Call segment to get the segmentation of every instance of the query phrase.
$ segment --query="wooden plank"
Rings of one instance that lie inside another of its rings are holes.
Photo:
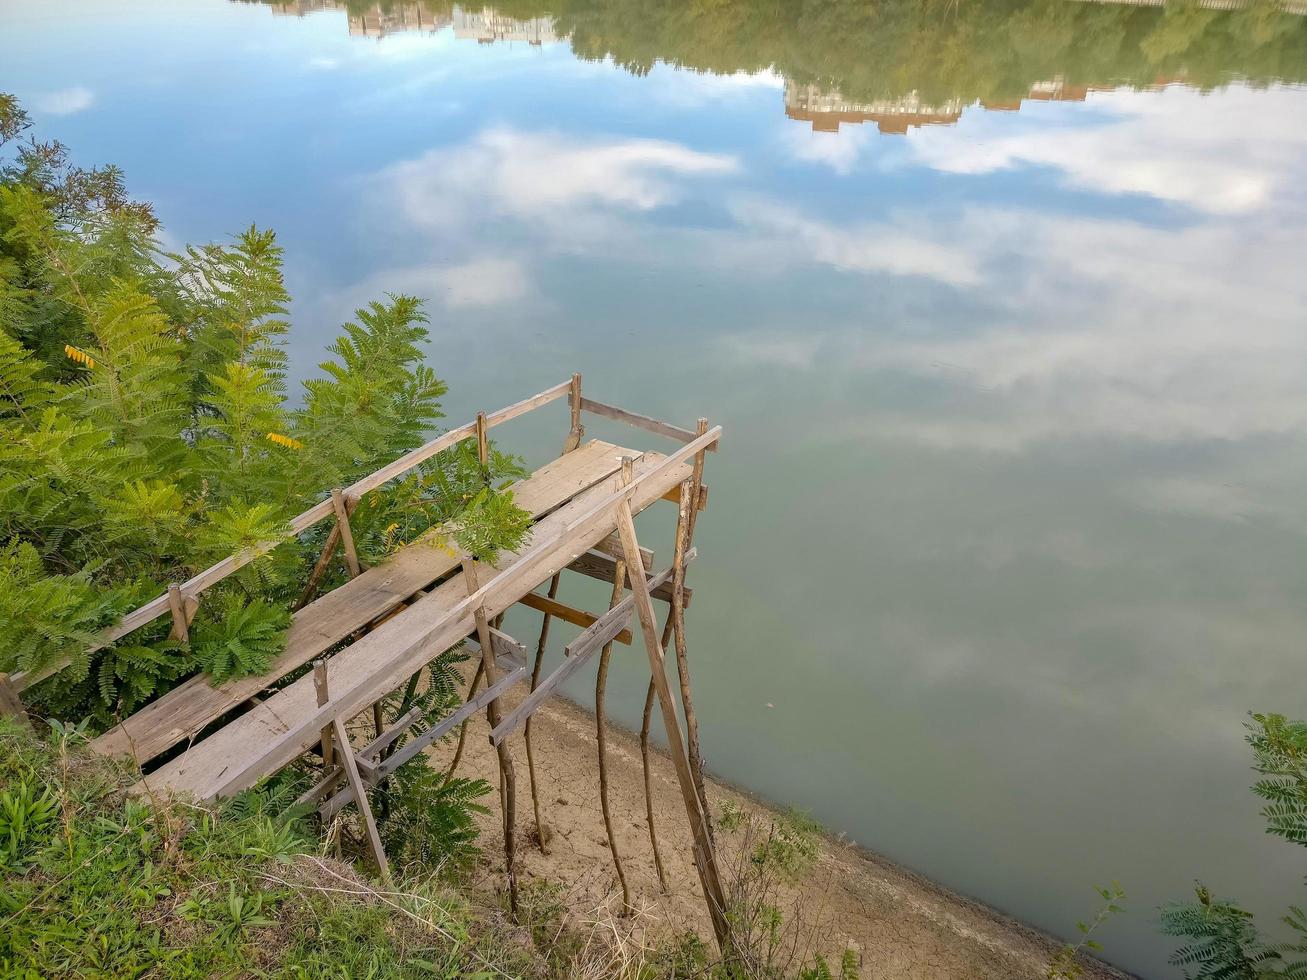
[[[191,596],[197,595],[259,557],[332,514],[335,509],[329,497],[291,519],[288,536],[262,543],[226,558],[181,584],[181,590]],[[359,498],[476,433],[475,424],[469,423],[444,434],[415,449],[359,480],[346,489],[347,496]],[[86,653],[94,652],[161,616],[169,609],[166,592],[127,614],[116,624],[101,633],[98,639],[87,648]],[[486,418],[489,427],[501,424],[566,395],[572,386],[570,380],[492,413]],[[12,680],[17,690],[21,691],[53,675],[71,663],[70,658],[62,658],[38,670],[13,674]]]
[[[608,555],[592,550],[580,556],[570,565],[569,569],[603,582],[611,583],[615,580],[617,560]],[[672,588],[669,582],[664,582],[655,588],[651,584],[651,594],[654,599],[666,602],[672,602]],[[692,590],[686,589],[686,605],[688,607]]]
[[[419,541],[401,550],[393,558],[313,602],[294,616],[285,648],[265,675],[231,681],[216,687],[205,674],[191,678],[94,740],[90,747],[104,755],[133,755],[142,765],[197,732],[289,672],[323,654],[362,626],[398,608],[404,601],[457,567],[457,561],[445,552]],[[539,519],[618,472],[623,449],[595,439],[567,457],[553,460],[513,487],[515,503]]]
[[[383,849],[361,777],[341,717],[336,717],[332,723],[336,739],[341,748],[340,755],[347,780],[353,792],[354,801],[360,810],[365,826],[371,851],[375,862],[383,878],[389,878],[389,869],[387,859]]]
[[[502,695],[525,678],[527,669],[523,666],[504,675],[496,684],[484,689],[436,725],[420,733],[376,767],[379,779],[387,778],[403,765],[410,761],[429,746],[454,730],[465,720],[484,708],[492,700]],[[319,811],[324,819],[329,819],[352,799],[352,789],[345,788],[322,804]]]
[[[519,600],[521,604],[538,610],[569,623],[585,628],[592,626],[599,617],[594,614],[576,608],[556,600],[533,593],[528,593]],[[614,637],[617,641],[629,645],[632,638],[630,630],[622,630]]]
[[[708,489],[706,485],[700,485],[698,494],[696,510],[702,511],[707,509],[707,499]],[[664,495],[662,499],[670,502],[679,504],[680,498],[680,489],[678,487],[670,490]]]
[[[721,428],[714,428],[701,439],[666,458],[650,453],[636,463],[637,477],[630,487],[617,489],[612,478],[583,493],[537,524],[524,551],[504,554],[502,561],[509,564],[471,597],[462,597],[459,576],[439,585],[403,613],[331,659],[329,666],[333,693],[331,709],[316,709],[302,679],[289,685],[231,725],[194,746],[147,778],[151,786],[166,792],[187,793],[206,800],[240,791],[289,762],[314,742],[317,730],[336,712],[348,717],[390,690],[472,630],[474,605],[484,601],[489,615],[498,615],[525,593],[596,544],[612,527],[616,502],[629,499],[633,512],[648,506],[671,486],[687,478],[691,469],[684,461],[705,445],[720,438]]]
[[[690,430],[659,420],[587,398],[580,397],[580,406],[582,410],[643,429],[687,444],[696,440],[696,434]],[[717,448],[715,443],[707,447],[710,452]]]

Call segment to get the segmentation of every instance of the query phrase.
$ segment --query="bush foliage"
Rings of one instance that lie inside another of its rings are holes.
[[[445,385],[422,360],[428,321],[417,298],[395,294],[356,311],[313,375],[293,392],[287,381],[288,306],[281,251],[271,231],[250,227],[233,241],[164,253],[157,240],[158,224],[150,206],[130,200],[118,169],[76,167],[62,146],[28,137],[28,120],[12,97],[0,96],[0,670],[14,672],[69,659],[72,666],[32,691],[40,708],[58,717],[93,716],[99,726],[130,712],[186,675],[204,668],[218,681],[264,670],[281,648],[289,610],[322,543],[323,525],[289,542],[204,594],[188,647],[170,639],[166,617],[88,655],[93,635],[137,605],[228,555],[284,535],[290,517],[421,443],[438,419]],[[363,560],[374,561],[442,523],[453,543],[486,559],[522,540],[528,521],[501,483],[521,472],[516,460],[495,451],[484,468],[466,442],[369,496],[352,521]]]

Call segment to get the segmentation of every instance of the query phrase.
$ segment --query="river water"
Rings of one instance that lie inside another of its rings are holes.
[[[690,425],[701,414],[726,427],[724,451],[711,458],[690,628],[705,749],[711,769],[954,888],[1062,935],[1093,909],[1092,884],[1119,878],[1131,910],[1103,933],[1109,959],[1149,977],[1174,977],[1154,923],[1158,903],[1188,897],[1195,878],[1269,916],[1300,891],[1301,853],[1263,835],[1240,728],[1250,708],[1307,715],[1302,663],[1307,627],[1307,228],[1307,16],[1266,2],[1238,11],[1049,0],[881,2],[518,0],[498,10],[432,4],[234,3],[210,0],[0,2],[0,88],[21,96],[44,134],[70,143],[82,163],[118,162],[137,196],[154,202],[172,244],[221,238],[255,221],[279,231],[294,301],[293,368],[304,376],[352,307],[392,290],[429,297],[435,369],[451,381],[450,419],[509,402],[583,370],[589,395]],[[639,718],[639,657],[619,658],[609,698],[619,719]],[[555,449],[565,423],[557,417],[518,446],[538,461]]]

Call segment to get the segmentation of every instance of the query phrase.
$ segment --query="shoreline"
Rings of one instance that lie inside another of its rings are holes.
[[[959,894],[864,847],[822,830],[815,865],[802,878],[779,886],[776,902],[803,934],[802,945],[836,963],[845,947],[857,951],[864,976],[899,976],[933,980],[1042,980],[1060,941],[976,899]],[[525,749],[520,731],[512,739],[518,789],[516,838],[521,881],[546,880],[563,886],[563,901],[576,919],[612,922],[622,903],[599,802],[594,714],[571,700],[551,697],[534,715],[532,736],[542,816],[551,853],[543,855],[537,843]],[[651,780],[656,831],[668,882],[667,892],[660,890],[649,842],[638,734],[610,721],[608,732],[610,800],[617,842],[636,913],[625,921],[634,936],[653,940],[693,930],[710,943],[712,934],[689,849],[690,835],[671,760],[659,748],[651,747]],[[472,721],[458,774],[497,784],[497,765],[482,713]],[[491,812],[478,818],[486,884],[493,887],[503,870],[502,834],[497,793],[484,801]],[[767,821],[783,810],[743,788],[704,773],[714,817],[728,800]],[[1129,974],[1085,956],[1085,980],[1138,980]],[[740,855],[729,834],[718,832],[724,879]],[[431,750],[433,765],[446,766],[454,751],[451,743]]]

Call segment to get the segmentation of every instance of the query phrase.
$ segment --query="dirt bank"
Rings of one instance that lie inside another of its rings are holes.
[[[862,957],[862,977],[922,980],[1032,980],[1043,977],[1057,942],[976,902],[958,896],[879,857],[828,838],[813,871],[796,884],[784,887],[778,903],[810,924],[818,948],[837,957],[848,946]],[[535,716],[532,734],[543,821],[551,829],[549,856],[536,847],[525,752],[520,734],[512,741],[518,773],[518,850],[523,876],[559,882],[568,889],[568,904],[580,917],[595,909],[602,920],[622,906],[599,804],[594,716],[569,702],[552,698]],[[614,727],[609,742],[610,793],[618,846],[637,910],[632,928],[647,937],[692,928],[705,937],[712,937],[689,847],[688,826],[673,767],[666,756],[655,754],[652,767],[655,823],[669,886],[666,894],[660,890],[649,842],[638,736]],[[498,775],[482,715],[471,727],[459,775],[479,775],[496,786]],[[502,873],[502,835],[496,795],[491,814],[482,820],[487,876]],[[765,805],[730,787],[711,781],[707,787],[714,815],[726,800],[765,816],[770,813]],[[722,864],[729,868],[737,856],[733,835],[721,832]],[[1093,980],[1121,979],[1125,975],[1094,963],[1085,974]],[[438,765],[452,757],[452,746],[440,746],[433,754]]]

